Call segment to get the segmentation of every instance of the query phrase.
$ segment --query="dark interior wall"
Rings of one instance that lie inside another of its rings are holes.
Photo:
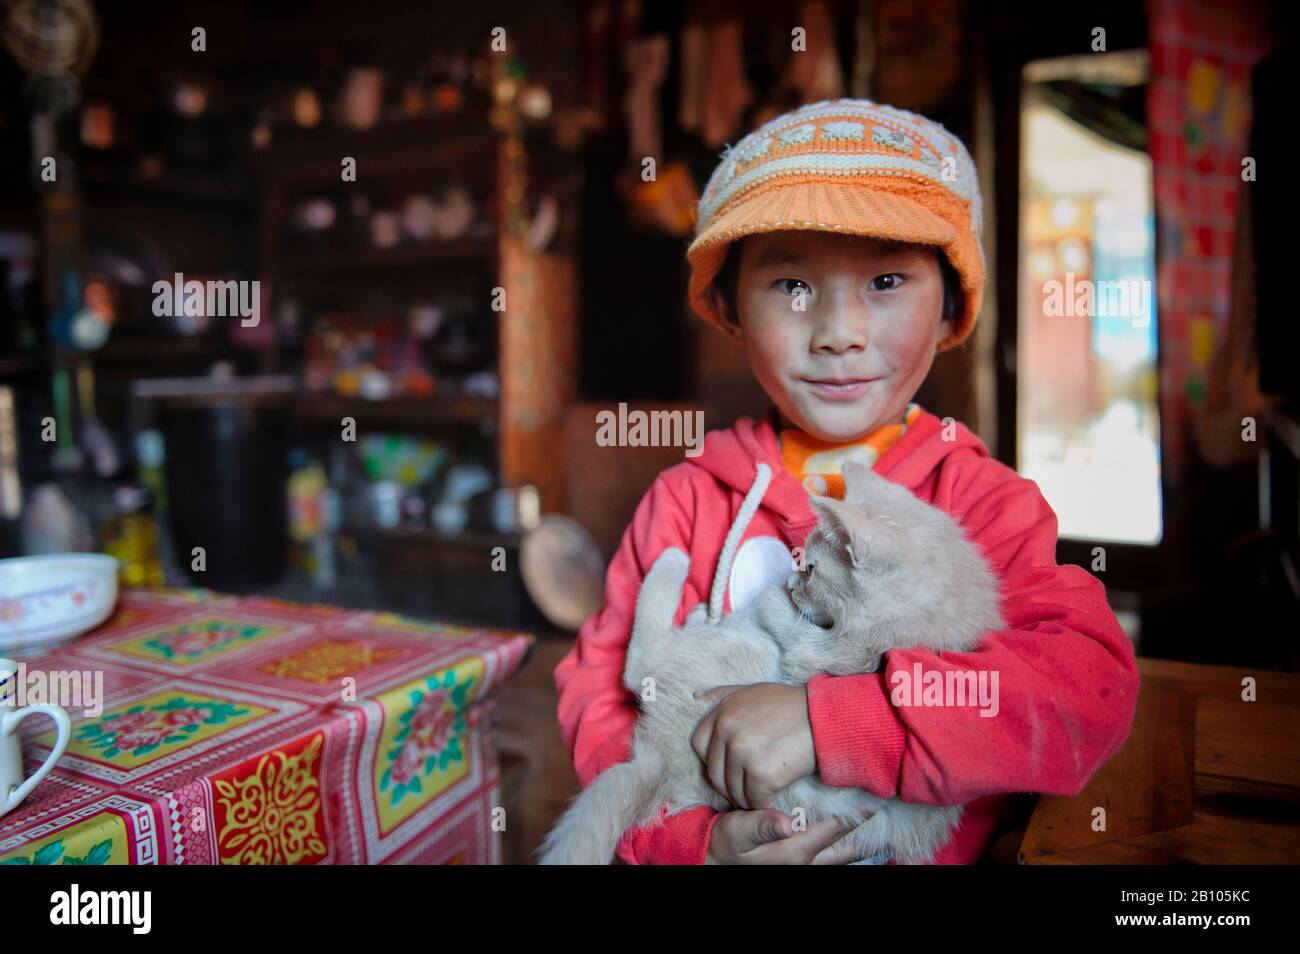
[[[545,73],[547,83],[567,100],[576,88],[574,36],[581,6],[580,0],[555,0],[542,5],[519,0],[496,0],[478,5],[445,1],[358,4],[352,0],[188,0],[183,4],[142,0],[97,4],[103,35],[94,70],[150,77],[179,70],[208,71],[245,78],[250,71],[270,76],[282,71],[299,81],[312,78],[301,73],[301,65],[315,63],[322,73],[368,62],[385,68],[413,61],[430,51],[484,48],[494,27],[505,27],[511,48],[532,68]],[[207,31],[207,51],[198,54],[190,49],[190,31],[198,25]]]
[[[611,129],[587,141],[581,159],[584,179],[580,212],[579,264],[582,270],[579,398],[585,400],[676,400],[687,396],[690,346],[684,311],[684,292],[688,275],[685,257],[687,239],[634,228],[615,182],[621,177],[641,173],[636,158],[629,156],[626,118],[621,108],[610,112]],[[664,156],[657,158],[659,169],[676,158],[686,157],[698,183],[700,143],[682,133],[676,122],[680,66],[678,38],[688,10],[679,0],[644,5],[639,35],[666,34],[670,41],[670,58],[658,98]],[[616,56],[606,64],[605,79],[611,86],[611,99],[620,105],[627,88],[624,68]]]
[[[626,163],[626,141],[621,137],[602,137],[584,150],[578,259],[582,274],[579,397],[586,400],[671,400],[683,397],[686,386],[685,330],[682,309],[686,281],[685,244],[675,237],[637,231],[629,226],[624,204],[613,183]]]

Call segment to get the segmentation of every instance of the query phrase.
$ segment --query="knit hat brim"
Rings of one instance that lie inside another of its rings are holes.
[[[752,192],[716,218],[692,242],[686,255],[691,268],[687,299],[698,316],[734,334],[734,329],[717,309],[710,287],[723,265],[732,243],[742,237],[766,232],[788,230],[824,231],[941,247],[960,276],[965,299],[953,333],[938,345],[941,351],[959,344],[972,330],[980,304],[984,276],[982,257],[969,236],[960,235],[951,223],[905,194],[842,181],[804,181],[793,187],[774,186]]]

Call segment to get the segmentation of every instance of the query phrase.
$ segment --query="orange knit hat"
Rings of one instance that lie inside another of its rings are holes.
[[[964,294],[954,333],[940,343],[940,351],[957,345],[971,333],[979,310],[986,275],[982,242],[982,205],[974,163],[962,142],[941,125],[916,114],[862,99],[837,99],[806,105],[766,123],[724,153],[700,200],[695,236],[686,253],[692,271],[688,289],[689,302],[698,315],[731,332],[710,289],[734,240],[754,233],[795,229],[822,230],[936,246],[943,250],[959,277]]]

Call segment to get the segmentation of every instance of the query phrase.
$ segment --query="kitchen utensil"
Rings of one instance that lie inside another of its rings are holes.
[[[521,572],[530,597],[550,622],[564,630],[575,631],[603,605],[604,562],[597,547],[585,528],[569,517],[557,514],[544,517],[536,528],[525,535],[521,544]]]
[[[119,561],[111,556],[89,553],[62,553],[0,560],[0,651],[15,654],[45,650],[95,628],[111,614],[117,598]]]
[[[17,663],[0,657],[0,817],[17,807],[53,767],[64,752],[71,737],[71,720],[67,711],[56,705],[17,706],[19,669]],[[32,775],[25,778],[21,739],[18,731],[19,723],[32,715],[44,715],[56,722],[57,738],[44,762]]]

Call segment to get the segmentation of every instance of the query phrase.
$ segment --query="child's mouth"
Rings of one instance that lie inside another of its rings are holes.
[[[855,400],[863,394],[875,379],[803,379],[811,388],[816,395],[830,401],[848,401]]]

